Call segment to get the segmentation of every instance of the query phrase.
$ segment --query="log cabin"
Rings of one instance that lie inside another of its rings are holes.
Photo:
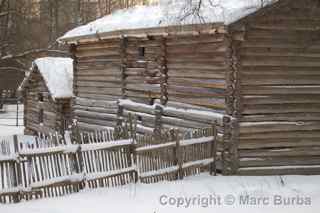
[[[219,135],[223,157],[226,158],[226,174],[248,175],[289,174],[320,174],[320,42],[319,38],[320,4],[318,0],[305,0],[251,1],[225,0],[218,8],[208,5],[202,7],[196,17],[187,17],[183,20],[176,14],[180,14],[179,5],[138,7],[117,12],[66,33],[59,41],[69,45],[74,61],[74,93],[73,114],[82,129],[93,130],[121,125],[122,120],[132,113],[137,115],[138,124],[137,128],[140,133],[156,133],[167,128],[178,128],[183,132],[210,125],[214,122],[219,125]]]
[[[57,132],[62,132],[67,128],[70,121],[71,111],[71,102],[73,95],[73,62],[71,58],[48,57],[37,59],[34,61],[30,70],[27,74],[19,88],[19,90],[23,96],[24,106],[24,118],[25,134],[32,135],[40,133],[44,133],[47,134]]]

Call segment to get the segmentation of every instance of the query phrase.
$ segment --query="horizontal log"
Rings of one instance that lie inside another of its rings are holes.
[[[281,95],[292,94],[309,94],[307,95],[314,94],[320,94],[320,86],[288,86],[284,85],[282,86],[242,86],[242,87],[241,91],[243,95],[270,95],[277,94]]]
[[[161,96],[160,91],[152,91],[154,92],[148,91],[144,91],[128,90],[129,89],[125,90],[125,96],[130,98],[131,99],[142,99],[147,100],[144,102],[149,102],[153,99],[157,99],[161,98]]]
[[[240,144],[242,140],[253,139],[268,139],[266,138],[273,139],[279,139],[279,140],[283,138],[299,138],[299,139],[303,138],[307,139],[312,138],[320,138],[320,132],[317,130],[313,131],[293,131],[287,132],[289,131],[281,132],[262,132],[256,133],[252,132],[240,135]]]
[[[249,105],[245,106],[243,110],[243,114],[249,115],[250,114],[268,114],[287,113],[295,113],[293,112],[300,113],[316,113],[320,112],[320,104],[315,104],[310,103],[306,104],[277,104],[259,105],[253,106],[255,105]]]
[[[213,73],[214,71],[215,70],[220,70],[224,69],[227,70],[228,66],[226,62],[217,62],[210,64],[195,63],[191,61],[190,62],[178,63],[173,63],[167,64],[169,71],[169,73],[171,69],[182,69],[191,70],[189,69],[196,70],[211,70]]]
[[[120,49],[118,48],[113,48],[115,49],[109,48],[106,49],[98,50],[93,49],[91,50],[76,51],[75,55],[79,58],[86,57],[105,56],[103,57],[115,56],[119,56],[120,54]]]
[[[240,123],[240,134],[245,133],[249,133],[270,132],[276,132],[295,131],[300,131],[304,130],[307,131],[316,130],[320,130],[320,122],[244,122]]]
[[[320,95],[309,95],[305,94],[301,95],[296,94],[298,95],[246,95],[241,97],[245,105],[251,105],[270,104],[279,104],[294,103],[292,104],[302,103],[306,104],[307,103],[320,103]]]
[[[90,107],[86,106],[74,105],[73,109],[76,110],[86,111],[93,112],[101,113],[112,114],[117,114],[118,109],[117,108],[117,107],[110,108],[100,107]]]
[[[304,47],[298,48],[287,48],[289,49],[283,48],[278,48],[258,47],[244,47],[240,49],[240,55],[241,57],[245,57],[249,56],[250,58],[253,57],[280,57],[278,58],[287,57],[292,57],[311,58],[319,58],[320,56],[320,50],[311,50],[303,48]]]
[[[117,119],[117,115],[115,114],[110,114],[98,112],[87,111],[79,110],[74,110],[74,114],[82,118],[90,118],[99,120],[116,121]]]
[[[170,69],[168,73],[170,78],[183,78],[202,79],[225,79],[226,74],[226,70],[224,69],[218,70],[218,69],[213,71],[211,70],[201,70],[193,69],[195,70],[185,69]]]
[[[191,87],[211,88],[225,89],[227,87],[226,82],[225,80],[208,79],[199,79],[191,78],[193,79],[183,78],[174,78],[170,76],[167,82],[170,85],[182,86],[187,85]]]
[[[78,98],[78,96],[75,100],[76,104],[83,106],[94,107],[111,108],[116,108],[117,106],[117,101],[106,101],[90,99],[82,98]]]
[[[182,36],[176,37],[171,37],[167,38],[166,43],[167,46],[186,45],[190,45],[202,43],[206,44],[211,43],[218,43],[222,42],[226,39],[224,34],[216,34],[212,35],[202,35],[197,37],[195,40],[193,36],[189,36],[181,37]]]
[[[291,121],[295,122],[304,121],[320,121],[320,113],[307,113],[303,112],[301,113],[293,112],[291,113],[285,113],[265,114],[260,114],[244,115],[240,118],[241,122],[254,122],[273,121]]]
[[[195,53],[203,53],[218,52],[222,52],[227,50],[227,41],[223,41],[218,43],[201,44],[203,43],[198,44],[194,44],[184,45],[185,44],[179,45],[177,44],[173,46],[167,46],[167,52],[181,54],[190,52]]]
[[[265,58],[260,60],[254,59],[249,59],[243,58],[241,61],[241,65],[246,66],[276,66],[295,67],[300,67],[304,68],[313,67],[320,67],[320,62],[316,61],[312,62],[306,61],[300,60],[302,61],[288,60],[281,59],[275,60],[277,59],[271,60],[273,59],[268,60],[268,58],[264,57],[262,58]]]
[[[306,31],[309,33],[315,32],[316,30],[314,27],[314,25],[309,25],[311,24],[310,22],[307,24],[302,25],[302,24],[295,22],[297,21],[288,22],[288,21],[285,23],[281,22],[273,23],[255,23],[251,25],[252,30],[257,29],[272,29],[287,30],[302,31]],[[289,25],[287,24],[290,23]]]
[[[217,120],[218,125],[222,125],[223,121],[224,114],[217,113],[215,112],[203,111],[192,109],[179,109],[171,107],[164,107],[163,110],[163,114],[166,116],[170,116],[180,118],[186,120],[194,121],[209,124],[213,124],[215,120],[216,122]]]
[[[78,97],[83,97],[96,99],[100,99],[100,98],[98,98],[100,95],[101,99],[103,99],[105,99],[102,97],[106,97],[108,99],[112,99],[112,96],[118,97],[122,96],[122,92],[120,88],[116,88],[98,87],[97,88],[91,87],[78,87],[76,91]]]
[[[194,95],[198,97],[224,97],[225,93],[225,90],[223,89],[204,88],[202,88],[186,86],[168,85],[168,89],[167,90],[169,94],[185,94]]]
[[[95,69],[102,68],[113,67],[118,65],[119,67],[122,62],[120,57],[118,56],[108,56],[110,57],[100,56],[91,57],[87,56],[89,57],[77,58],[77,69],[87,69],[91,67],[92,68],[97,68]]]
[[[114,127],[116,126],[116,122],[114,121],[109,121],[96,119],[86,118],[80,116],[80,117],[76,115],[75,116],[75,120],[76,118],[79,123],[85,123],[83,124],[92,125],[98,126],[102,127],[98,129],[103,129],[103,127]]]
[[[238,170],[237,175],[243,175],[247,176],[251,175],[255,176],[268,175],[285,175],[289,174],[294,175],[319,175],[320,173],[320,167],[318,166],[295,165],[291,166],[281,166],[275,167],[277,166],[271,167],[259,167],[241,168]]]
[[[208,108],[194,105],[180,102],[171,101],[169,100],[166,105],[166,106],[180,109],[193,109],[203,111],[213,112],[220,113],[222,112],[218,111],[218,112]],[[160,102],[160,100],[155,100],[155,103],[159,104]]]
[[[278,166],[282,166],[307,165],[305,166],[312,165],[319,165],[320,163],[320,157],[313,157],[309,156],[299,157],[283,157],[279,156],[281,157],[272,157],[252,158],[241,158],[239,164],[240,168],[253,167],[267,167]]]
[[[113,129],[114,126],[102,126],[91,124],[86,123],[82,122],[77,122],[78,125],[80,130],[85,131],[93,131],[106,130]]]
[[[320,74],[316,75],[301,76],[301,75],[297,76],[293,76],[291,75],[287,76],[279,75],[267,75],[267,76],[262,73],[258,75],[246,74],[242,74],[241,77],[241,85],[320,85]]]
[[[119,104],[125,108],[125,109],[136,112],[140,112],[153,115],[155,114],[155,111],[154,106],[150,105],[148,105],[140,103],[136,103],[130,100],[120,100],[120,102]]]
[[[252,150],[240,150],[239,153],[239,157],[241,158],[254,157],[268,157],[279,156],[277,157],[284,156],[311,156],[320,156],[320,147],[299,147],[297,148],[270,149]]]
[[[219,98],[215,97],[215,98],[198,97],[185,94],[175,94],[169,93],[169,101],[179,102],[196,106],[204,107],[208,109],[215,110],[219,112],[223,112],[226,107],[225,101],[224,98]]]
[[[277,139],[273,138],[250,139],[241,139],[239,143],[239,149],[255,149],[274,148],[295,147],[307,147],[320,146],[320,138],[314,137],[316,138],[281,138]]]

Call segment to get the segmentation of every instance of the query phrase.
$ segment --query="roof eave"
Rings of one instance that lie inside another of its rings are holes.
[[[179,25],[164,27],[144,28],[129,30],[121,30],[109,32],[91,34],[89,35],[78,36],[66,38],[60,38],[58,41],[67,44],[74,44],[92,42],[109,39],[125,37],[136,37],[141,38],[151,36],[158,36],[181,35],[185,35],[192,34],[196,35],[203,34],[207,34],[226,33],[226,25],[223,23],[208,23],[206,24]]]

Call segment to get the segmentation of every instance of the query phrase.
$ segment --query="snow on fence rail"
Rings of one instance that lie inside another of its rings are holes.
[[[85,187],[91,188],[117,186],[139,181],[146,183],[151,183],[163,180],[172,180],[204,171],[206,167],[212,174],[216,172],[217,132],[214,126],[212,128],[200,129],[195,132],[192,137],[182,137],[177,131],[165,134],[160,139],[153,136],[144,136],[120,139],[116,139],[116,132],[109,130],[92,133],[69,132],[63,137],[57,134],[47,136],[43,135],[35,136],[15,136],[0,139],[0,203],[8,203],[37,198],[59,196],[80,191]]]

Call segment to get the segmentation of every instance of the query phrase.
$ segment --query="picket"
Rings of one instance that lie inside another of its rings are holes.
[[[80,132],[76,127],[72,132],[66,131],[64,136],[57,134],[30,136],[14,136],[0,139],[0,203],[10,203],[39,198],[60,196],[80,191],[85,187],[92,188],[117,186],[140,181],[144,183],[152,183],[164,180],[174,180],[205,171],[212,171],[212,165],[216,163],[216,150],[212,147],[217,147],[217,133],[215,124],[210,128],[196,130],[187,135],[182,135],[176,130],[154,135],[137,136],[134,125],[130,124],[130,133],[123,134],[124,131],[128,131],[128,123],[123,130],[107,130],[92,132]]]

